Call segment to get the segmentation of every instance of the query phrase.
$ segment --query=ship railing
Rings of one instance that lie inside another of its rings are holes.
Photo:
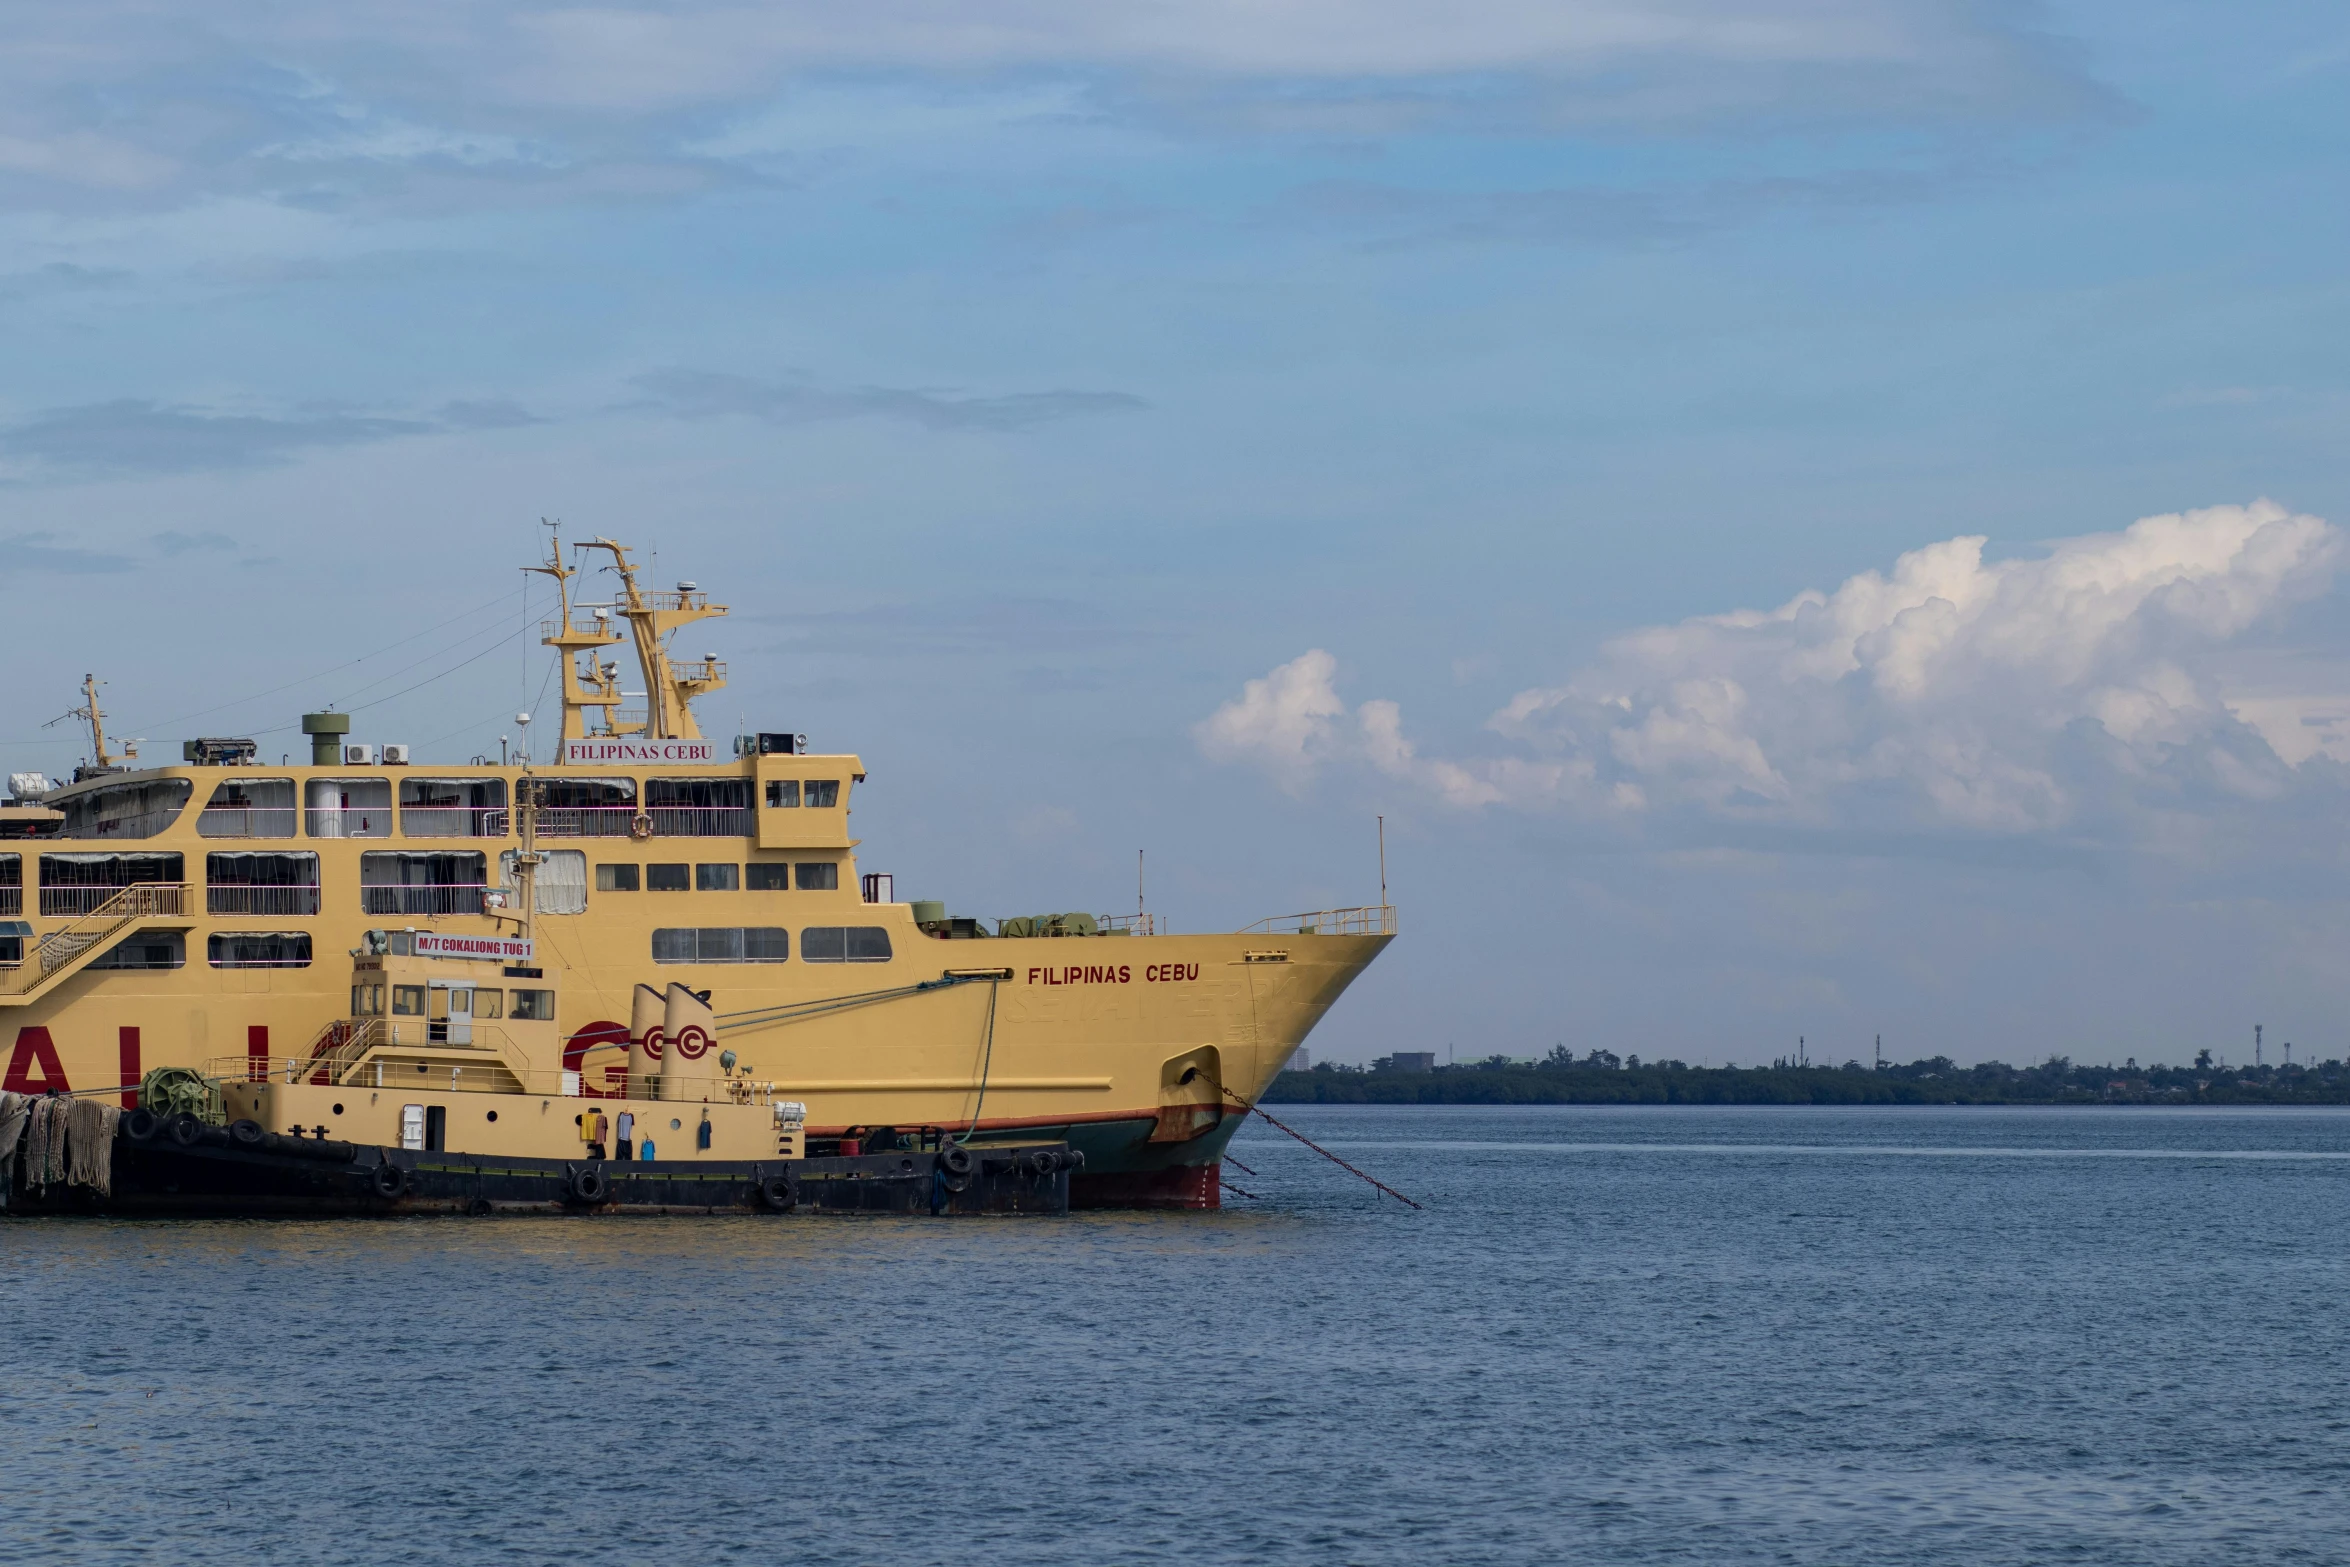
[[[615,631],[611,621],[598,622],[591,618],[586,620],[575,619],[568,624],[559,619],[541,620],[540,629],[542,640],[569,635],[591,635],[607,637],[615,641],[620,640],[620,634]]]
[[[22,886],[0,886],[0,915],[17,916],[22,914],[23,892]]]
[[[749,808],[658,806],[649,809],[654,837],[746,837],[755,833],[755,813]]]
[[[403,806],[399,815],[402,835],[413,837],[501,838],[508,835],[509,812],[503,808]]]
[[[256,915],[317,915],[321,907],[321,888],[316,884],[246,885],[209,884],[206,890],[206,907],[209,914]]]
[[[477,914],[483,912],[486,887],[482,884],[393,884],[362,886],[362,913],[369,915],[428,915]]]
[[[134,883],[128,884],[45,886],[40,889],[39,909],[42,916],[115,918],[114,905],[121,903],[120,918],[137,914],[180,913],[181,883]],[[151,892],[169,893],[170,908],[148,908],[142,901]]]
[[[389,838],[392,830],[392,809],[388,806],[358,807],[304,810],[305,830],[308,836],[324,838]]]
[[[740,1076],[700,1075],[685,1079],[683,1094],[661,1095],[653,1083],[640,1081],[635,1086],[644,1091],[632,1094],[586,1087],[580,1070],[517,1069],[493,1050],[484,1050],[480,1060],[437,1058],[423,1061],[366,1057],[387,1043],[386,1036],[357,1033],[332,1046],[328,1054],[305,1057],[256,1054],[210,1058],[200,1068],[204,1075],[224,1083],[279,1084],[396,1089],[433,1093],[520,1093],[559,1097],[655,1100],[680,1105],[774,1103],[777,1085]],[[342,1020],[342,1026],[388,1023],[388,1020]],[[397,1048],[422,1047],[404,1037]],[[459,1047],[431,1044],[436,1052]],[[670,1136],[691,1136],[690,1128]]]
[[[640,809],[633,803],[611,806],[576,806],[542,807],[537,815],[536,832],[539,837],[616,838],[629,836],[631,822]]]
[[[271,1057],[261,1053],[245,1058],[244,1080],[347,1084],[354,1068],[371,1069],[369,1087],[398,1087],[414,1076],[417,1086],[431,1086],[431,1062],[424,1073],[415,1072],[415,1063],[366,1062],[366,1057],[379,1050],[479,1051],[486,1059],[472,1074],[479,1081],[485,1068],[518,1051],[512,1038],[498,1025],[479,1023],[454,1025],[468,1038],[451,1039],[452,1024],[440,1019],[371,1017],[337,1019],[325,1025],[311,1042],[306,1057]],[[511,1065],[497,1065],[510,1078],[516,1075]]]
[[[1120,932],[1136,935],[1147,936],[1157,934],[1158,917],[1146,912],[1132,915],[1100,915],[1095,917],[1099,930],[1104,933]]]
[[[671,659],[668,663],[671,678],[679,683],[697,682],[723,684],[726,680],[728,666],[724,661],[713,660],[691,663],[680,663]]]
[[[1393,904],[1329,909],[1269,917],[1243,927],[1236,934],[1363,935],[1394,935],[1397,929],[1396,910]]]
[[[200,812],[197,824],[198,836],[216,838],[291,838],[296,835],[298,812],[292,807],[275,808],[227,807],[206,805]]]

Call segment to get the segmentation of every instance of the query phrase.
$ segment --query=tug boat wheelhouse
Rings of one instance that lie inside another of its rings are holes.
[[[119,1088],[128,1107],[146,1070],[243,1059],[251,1077],[308,1057],[322,1019],[343,1014],[349,955],[394,938],[444,954],[517,936],[519,805],[528,790],[536,830],[535,951],[567,974],[550,1026],[561,1043],[558,1090],[587,1103],[628,1096],[635,992],[677,984],[714,997],[707,1049],[732,1051],[742,1076],[807,1109],[806,1136],[837,1141],[869,1128],[942,1128],[980,1145],[1065,1142],[1084,1157],[1071,1194],[1077,1204],[1215,1207],[1220,1155],[1241,1114],[1396,929],[1392,906],[1316,911],[1221,934],[1162,934],[1148,915],[1065,914],[1001,920],[995,932],[934,902],[896,900],[892,876],[860,873],[848,817],[866,769],[855,754],[810,753],[799,734],[757,732],[723,748],[700,733],[692,702],[725,684],[725,664],[670,656],[678,630],[728,611],[690,583],[648,592],[626,547],[603,538],[576,547],[608,555],[619,587],[609,603],[581,604],[559,545],[535,571],[554,579],[558,613],[541,630],[562,661],[561,745],[552,765],[425,763],[401,746],[353,742],[347,713],[305,714],[309,765],[269,765],[246,740],[189,740],[180,766],[127,766],[109,754],[94,682],[86,686],[95,760],[63,788],[23,787],[0,813],[0,1086],[19,1092]],[[450,1026],[455,985],[425,985],[423,1025]],[[642,708],[605,652],[626,641],[643,678]]]

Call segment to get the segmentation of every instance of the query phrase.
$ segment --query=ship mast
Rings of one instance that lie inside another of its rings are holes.
[[[97,691],[99,684],[92,673],[84,673],[84,704],[49,721],[44,728],[75,719],[86,720],[90,729],[94,769],[102,772],[113,768],[116,760],[109,752],[104,726],[105,715],[99,705]],[[136,760],[137,741],[126,744],[125,760]]]
[[[578,547],[609,551],[623,591],[613,608],[630,622],[634,643],[646,684],[645,734],[652,739],[701,739],[701,734],[690,707],[694,698],[725,686],[724,666],[713,657],[683,666],[669,659],[666,643],[676,630],[696,621],[728,614],[727,607],[712,603],[690,583],[680,583],[675,593],[645,593],[637,586],[635,565],[624,546],[613,540],[599,537]]]
[[[567,582],[579,573],[564,564],[557,524],[550,522],[549,564],[524,567],[523,571],[553,577],[558,590],[558,616],[542,626],[542,644],[558,649],[563,668],[561,740],[580,739],[590,735],[588,709],[602,708],[598,733],[618,733],[612,717],[621,700],[616,667],[599,664],[593,651],[623,640],[600,616],[589,627],[574,626]],[[586,664],[592,691],[582,684],[576,661],[582,651],[589,653]]]

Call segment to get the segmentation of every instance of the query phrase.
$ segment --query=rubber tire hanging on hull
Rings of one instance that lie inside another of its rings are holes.
[[[798,1207],[799,1191],[797,1180],[791,1172],[787,1170],[761,1178],[758,1185],[758,1197],[763,1206],[775,1213],[790,1213]]]
[[[370,1181],[377,1196],[387,1199],[397,1199],[407,1192],[410,1182],[408,1170],[402,1166],[387,1162],[376,1166]]]
[[[565,1177],[566,1200],[576,1205],[592,1207],[604,1204],[611,1197],[611,1182],[599,1164],[571,1167]]]

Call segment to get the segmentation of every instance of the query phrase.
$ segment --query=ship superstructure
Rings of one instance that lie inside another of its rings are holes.
[[[860,873],[849,817],[866,769],[854,753],[811,752],[797,733],[752,732],[723,745],[701,734],[692,703],[727,680],[718,658],[676,659],[677,632],[728,611],[691,583],[649,592],[627,548],[601,537],[579,547],[607,559],[618,589],[607,603],[580,603],[577,569],[549,550],[558,606],[541,639],[562,658],[562,718],[548,765],[414,760],[404,746],[353,739],[347,713],[306,714],[308,765],[266,764],[249,741],[189,740],[180,765],[148,767],[104,753],[73,782],[0,810],[0,1039],[9,1090],[134,1088],[145,1070],[239,1056],[279,1059],[306,1047],[320,1017],[344,1012],[349,954],[395,933],[501,964],[515,961],[518,805],[529,790],[537,832],[533,941],[569,975],[556,1024],[583,1097],[625,1093],[632,990],[678,982],[711,993],[722,1042],[779,1095],[807,1104],[810,1135],[839,1136],[863,1127],[941,1127],[1004,1140],[1065,1139],[1087,1155],[1078,1200],[1215,1204],[1217,1163],[1240,1104],[1249,1103],[1394,933],[1387,905],[1283,917],[1231,934],[1162,934],[1147,914],[1004,920],[1000,936],[936,903],[897,901],[891,876]],[[620,644],[628,643],[643,689],[623,690]]]

